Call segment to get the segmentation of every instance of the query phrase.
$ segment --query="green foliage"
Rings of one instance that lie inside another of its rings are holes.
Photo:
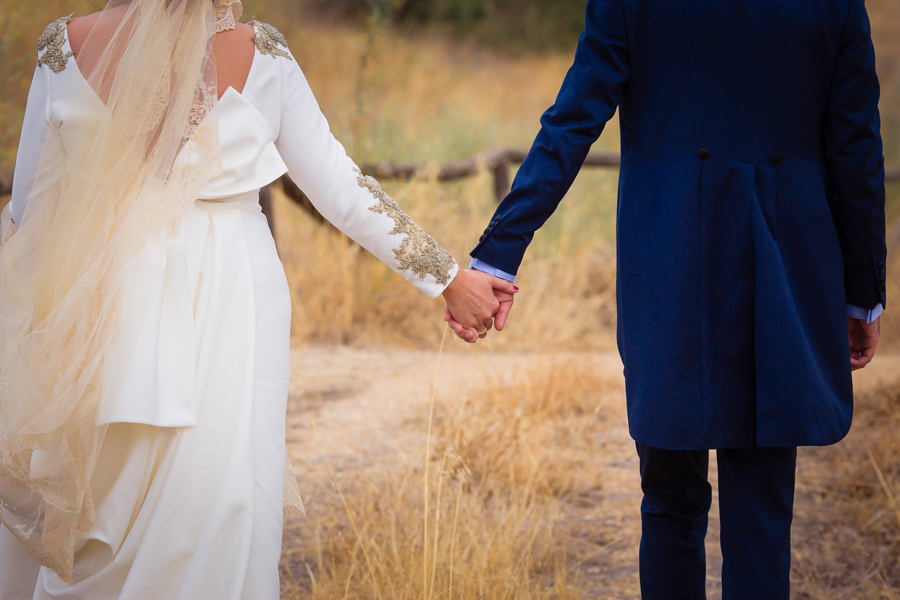
[[[406,0],[399,16],[416,21],[450,23],[465,32],[470,32],[478,38],[493,44],[515,48],[539,50],[573,46],[584,25],[585,0]]]
[[[306,0],[306,5],[313,10],[346,16],[352,14],[392,20],[406,25],[441,24],[452,26],[462,37],[472,37],[479,41],[508,49],[540,51],[573,47],[584,25],[585,0]]]

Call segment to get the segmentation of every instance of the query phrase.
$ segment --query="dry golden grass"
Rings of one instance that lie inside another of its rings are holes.
[[[592,371],[562,362],[512,382],[497,383],[488,389],[469,390],[440,406],[436,420],[437,448],[449,461],[450,469],[464,468],[474,483],[492,482],[505,485],[510,490],[560,497],[591,487],[596,483],[583,480],[583,468],[591,453],[594,432],[604,392],[618,385],[597,375]]]
[[[439,387],[432,417],[426,398],[406,427],[431,434],[429,448],[385,440],[385,448],[366,459],[330,454],[344,444],[331,444],[325,454],[337,461],[335,483],[311,491],[311,519],[287,529],[283,566],[285,598],[561,598],[637,598],[636,551],[639,535],[639,496],[636,461],[621,419],[624,409],[621,377],[615,369],[593,367],[592,361],[545,355],[544,361],[529,361],[501,376],[474,375],[475,384]],[[863,386],[851,435],[838,446],[800,450],[794,527],[793,598],[825,600],[853,599],[892,600],[900,595],[900,455],[895,436],[900,424],[900,393],[893,383],[887,387]],[[721,597],[715,507],[709,544],[711,600]],[[320,456],[303,470],[302,481],[323,480]],[[427,475],[423,469],[425,453],[430,457]],[[374,437],[357,448],[369,448]],[[409,419],[402,410],[396,418]]]
[[[794,553],[794,586],[798,598],[822,600],[842,599],[895,600],[900,597],[900,446],[896,437],[900,428],[900,390],[895,384],[858,397],[853,430],[846,440],[836,447],[801,449],[798,480],[795,528],[801,528],[801,537],[795,534]]]
[[[331,227],[321,227],[288,201],[276,196],[277,240],[292,292],[293,310],[293,341],[298,342],[435,347],[443,327],[443,305],[438,301],[431,301]],[[565,348],[608,349],[614,346],[615,308],[615,253],[606,240],[596,240],[555,255],[550,248],[542,254],[538,243],[528,269],[516,283],[528,292],[516,301],[513,319],[504,335],[491,336],[484,349],[507,348],[545,350]],[[482,200],[491,182],[486,174],[457,185],[452,202],[446,187],[426,180],[388,187],[393,197],[462,262],[476,227],[489,220],[493,205]],[[560,220],[563,229],[577,220],[578,206]],[[454,339],[451,343],[459,349],[464,343]],[[569,237],[563,232],[559,237],[564,240]]]
[[[299,21],[288,31],[291,45],[336,133],[359,162],[382,159],[404,161],[452,160],[477,153],[497,144],[527,146],[536,131],[538,116],[552,101],[570,60],[568,53],[512,58],[479,48],[457,44],[430,30],[421,37],[403,37],[390,30],[376,32],[371,38],[363,31],[332,26],[327,29]],[[554,216],[535,237],[516,283],[522,288],[507,331],[483,344],[487,349],[584,350],[613,348],[615,319],[615,273],[614,224],[616,205],[616,173],[612,170],[584,170]],[[279,244],[295,296],[294,342],[400,345],[433,348],[439,338],[441,310],[372,258],[332,232],[325,233],[285,201],[278,206]],[[427,230],[462,263],[495,208],[488,174],[458,183],[439,184],[426,178],[409,183],[383,181],[384,187]],[[885,122],[894,122],[900,113],[893,99],[900,99],[899,27],[888,27],[878,14],[890,14],[894,5],[871,2],[882,71]],[[900,243],[900,184],[889,186],[889,237],[893,248]],[[892,310],[884,316],[884,349],[900,344],[900,314]],[[599,148],[616,149],[618,134],[615,119],[598,143]],[[900,161],[893,128],[886,126],[886,155]],[[889,271],[900,273],[900,263],[891,256]],[[898,277],[889,277],[891,295],[898,289]],[[365,57],[365,70],[359,78],[346,75],[360,72],[361,57]]]
[[[495,144],[527,146],[536,131],[538,116],[552,101],[570,59],[565,53],[517,60],[471,47],[461,47],[437,35],[427,40],[403,38],[377,31],[371,46],[364,31],[294,24],[289,34],[292,47],[337,135],[357,161],[384,159],[417,161],[448,160],[470,156]],[[569,197],[529,251],[526,268],[518,282],[527,292],[518,301],[508,335],[492,338],[489,347],[610,349],[615,318],[613,248],[616,175],[614,171],[586,171],[577,181]],[[428,301],[379,263],[326,228],[324,234],[302,214],[282,201],[277,208],[278,237],[295,300],[294,341],[434,347],[442,327],[440,304]],[[478,177],[445,186],[425,177],[409,183],[385,181],[384,186],[417,221],[466,265],[468,252],[495,208],[490,177],[485,173]],[[600,144],[613,149],[617,132],[614,124]],[[361,57],[365,57],[366,68],[361,77],[346,76],[360,71]],[[528,90],[528,94],[510,94],[507,90]]]
[[[345,509],[334,518],[322,518],[297,531],[299,543],[282,556],[291,565],[283,569],[284,597],[293,599],[372,598],[415,600],[430,598],[478,599],[484,598],[563,599],[579,597],[569,575],[553,529],[555,517],[553,501],[484,487],[471,488],[442,470],[443,462],[430,480],[428,512],[425,507],[421,475],[411,472],[386,478],[363,489],[348,489]]]
[[[314,518],[289,529],[283,569],[286,598],[499,599],[579,599],[578,568],[584,549],[572,539],[571,499],[598,486],[585,462],[592,454],[604,393],[621,388],[620,382],[601,376],[583,364],[555,361],[554,368],[511,382],[499,379],[456,395],[438,395],[415,420],[415,427],[429,432],[427,445],[413,453],[384,457],[377,468],[335,476],[330,465],[334,491],[330,500],[321,498]]]

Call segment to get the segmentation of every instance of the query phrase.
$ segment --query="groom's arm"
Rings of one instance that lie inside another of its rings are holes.
[[[825,139],[828,156],[827,167],[832,197],[831,207],[843,254],[848,316],[872,321],[886,304],[886,271],[884,163],[878,106],[879,85],[875,69],[875,57],[868,19],[863,0],[850,0],[834,72],[825,125]]]
[[[606,122],[614,115],[627,87],[629,67],[625,20],[621,0],[589,0],[586,13],[586,27],[580,38],[574,62],[565,79],[555,103],[541,118],[541,128],[526,159],[516,175],[511,191],[500,205],[471,255],[483,264],[512,276],[516,274],[526,249],[534,234],[553,213],[578,173],[591,146],[600,135]]]

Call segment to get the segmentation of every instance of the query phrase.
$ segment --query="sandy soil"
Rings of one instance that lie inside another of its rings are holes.
[[[303,347],[292,350],[292,377],[287,429],[288,446],[310,517],[335,507],[329,468],[333,468],[339,479],[372,477],[379,470],[421,461],[426,433],[422,416],[429,403],[438,360],[437,353],[339,347]],[[550,354],[494,354],[478,350],[444,353],[437,375],[438,393],[449,393],[469,385],[486,385],[519,377],[533,369],[582,361],[621,383],[604,391],[604,414],[596,446],[602,450],[593,458],[597,488],[570,501],[567,508],[568,532],[577,544],[585,544],[585,560],[580,569],[580,586],[590,598],[638,599],[637,550],[640,537],[639,505],[641,500],[637,456],[627,430],[624,387],[617,353]],[[814,516],[822,513],[822,495],[815,495],[816,479],[833,455],[833,449],[801,449],[794,535],[795,555],[810,547],[809,542],[823,526]],[[899,380],[900,355],[878,357],[875,363],[854,377],[858,397]],[[715,495],[707,547],[710,599],[720,598],[721,556],[718,546],[718,511]],[[710,477],[715,482],[715,456],[711,456]],[[285,551],[290,551],[291,532],[285,538]],[[855,427],[850,437],[866,434]]]

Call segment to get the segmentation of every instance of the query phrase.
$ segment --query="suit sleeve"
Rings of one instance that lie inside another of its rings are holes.
[[[625,93],[629,76],[629,61],[624,13],[620,0],[589,0],[586,13],[586,27],[580,38],[573,64],[566,76],[555,103],[541,118],[541,129],[517,174],[510,193],[501,203],[471,256],[507,273],[516,274],[526,249],[534,235],[555,210],[575,179],[592,145],[600,135],[607,121],[612,118]]]
[[[874,309],[879,303],[886,307],[886,264],[884,163],[878,106],[879,85],[875,69],[875,58],[868,18],[863,0],[851,0],[836,61],[825,124],[825,140],[828,157],[827,167],[832,198],[832,212],[843,252],[846,298],[847,303],[866,309]]]
[[[362,174],[330,131],[328,122],[322,113],[302,71],[294,60],[280,57],[284,71],[281,124],[276,146],[287,166],[289,174],[324,218],[430,297],[439,296],[458,272],[458,266],[450,254],[436,243],[434,239],[413,222],[392,198],[385,193],[375,179]]]

